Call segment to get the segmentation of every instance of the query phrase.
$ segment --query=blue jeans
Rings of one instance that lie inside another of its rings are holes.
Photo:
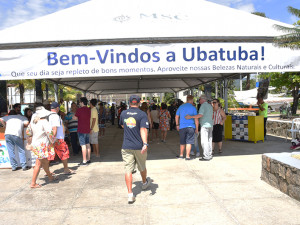
[[[193,152],[195,152],[195,150],[196,148],[196,152],[199,153],[200,153],[198,141],[198,135],[195,135],[195,140],[194,144],[192,144],[191,152],[192,151]]]
[[[26,163],[26,157],[25,153],[24,144],[22,138],[12,135],[5,135],[5,138],[7,146],[9,156],[12,169],[16,169],[18,165],[15,155],[15,147],[17,147],[19,154],[20,163],[22,167],[22,168],[26,168],[27,164]]]
[[[77,132],[70,132],[71,142],[72,147],[73,151],[73,154],[78,154],[79,152],[78,140],[78,136]]]

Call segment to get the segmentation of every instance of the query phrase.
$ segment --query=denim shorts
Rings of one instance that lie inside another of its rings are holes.
[[[78,132],[78,137],[80,146],[86,145],[90,143],[89,138],[89,133],[85,134],[87,133],[82,133]]]
[[[193,144],[194,144],[195,136],[195,129],[191,127],[187,127],[179,130],[180,141],[180,145]]]

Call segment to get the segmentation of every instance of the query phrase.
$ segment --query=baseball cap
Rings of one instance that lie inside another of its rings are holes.
[[[129,102],[130,101],[132,103],[139,103],[140,101],[140,97],[137,95],[131,95],[130,98]]]
[[[51,109],[55,109],[56,108],[61,106],[56,102],[52,102],[51,105]]]

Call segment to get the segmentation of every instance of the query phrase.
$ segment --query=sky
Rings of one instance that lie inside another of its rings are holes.
[[[89,0],[0,0],[0,30],[37,18],[84,2]],[[300,19],[288,13],[287,7],[290,6],[300,9],[300,0],[208,0],[210,1],[219,4],[242,10],[249,12],[264,12],[268,18],[287,23],[292,24]]]

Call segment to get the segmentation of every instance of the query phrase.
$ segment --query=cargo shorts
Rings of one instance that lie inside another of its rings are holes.
[[[131,173],[134,171],[136,164],[138,169],[141,172],[145,170],[146,168],[147,150],[146,152],[142,154],[141,151],[142,150],[136,150],[122,149],[121,151],[122,157],[124,164],[124,168],[126,173]]]

